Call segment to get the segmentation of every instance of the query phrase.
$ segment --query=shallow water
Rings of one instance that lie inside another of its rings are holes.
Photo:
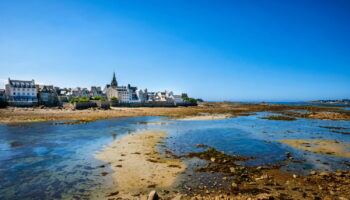
[[[196,148],[196,144],[206,144],[226,153],[259,157],[244,164],[251,165],[258,165],[279,162],[285,158],[285,152],[291,152],[295,160],[307,160],[300,164],[287,163],[290,165],[284,169],[302,173],[309,169],[349,169],[350,159],[327,155],[321,155],[296,149],[277,141],[281,139],[334,139],[345,142],[350,142],[350,136],[332,132],[328,129],[317,126],[335,126],[349,128],[343,131],[350,132],[350,121],[328,121],[305,119],[299,119],[295,121],[279,121],[260,119],[260,117],[270,115],[269,113],[258,113],[257,115],[245,116],[229,119],[206,121],[166,121],[160,117],[140,117],[103,120],[85,124],[63,125],[54,125],[50,122],[24,123],[8,125],[0,125],[0,199],[88,199],[92,193],[98,193],[105,194],[112,182],[110,175],[101,176],[101,172],[111,172],[108,168],[99,168],[103,163],[93,158],[93,154],[112,141],[127,134],[149,129],[162,129],[170,133],[171,138],[166,139],[168,148],[181,155],[196,151],[204,151],[200,148]],[[155,122],[171,122],[169,123],[153,123]]]

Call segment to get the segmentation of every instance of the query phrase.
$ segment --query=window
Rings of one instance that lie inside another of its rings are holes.
[[[16,95],[16,92],[14,92],[13,95]]]

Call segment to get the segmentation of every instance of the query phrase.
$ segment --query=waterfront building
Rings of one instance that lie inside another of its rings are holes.
[[[83,88],[77,87],[72,89],[70,88],[69,88],[67,93],[66,95],[68,99],[79,98],[83,97],[84,96],[89,97],[89,93],[90,93],[87,88]]]
[[[59,103],[58,96],[56,91],[54,87],[52,86],[41,85],[37,87],[38,89],[38,103],[39,105],[52,106],[57,106]]]
[[[5,102],[6,100],[5,90],[4,89],[0,89],[0,101]]]
[[[0,107],[5,107],[6,105],[6,99],[5,90],[4,89],[0,89]]]
[[[8,84],[6,84],[5,89],[6,96],[8,105],[13,106],[33,106],[38,104],[38,100],[37,96],[38,92],[35,85],[35,81],[33,80],[29,81],[17,80],[12,80],[8,77]]]
[[[121,103],[133,103],[140,102],[137,92],[137,87],[134,87],[129,84],[127,85],[129,86],[118,86],[118,83],[116,79],[115,73],[113,73],[113,77],[110,85],[106,85],[105,92],[108,100],[110,100],[114,97],[118,98],[118,101]]]
[[[89,93],[89,97],[93,97],[98,96],[104,98],[106,98],[106,96],[101,89],[101,87],[92,86],[90,91]]]

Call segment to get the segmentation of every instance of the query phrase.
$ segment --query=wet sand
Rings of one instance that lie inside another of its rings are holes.
[[[280,142],[284,143],[298,149],[309,151],[316,153],[322,154],[331,155],[342,157],[350,158],[350,143],[346,143],[335,141],[337,140],[319,139],[297,139],[293,140],[280,140]]]
[[[166,190],[171,191],[175,186],[176,188],[178,174],[185,170],[185,165],[179,160],[170,159],[163,156],[157,151],[156,146],[168,133],[161,130],[148,130],[123,137],[110,144],[100,152],[94,155],[94,157],[109,164],[114,172],[112,175],[116,184],[116,191],[118,191],[118,197],[129,198],[146,194],[150,191],[155,189],[159,191],[162,190]]]

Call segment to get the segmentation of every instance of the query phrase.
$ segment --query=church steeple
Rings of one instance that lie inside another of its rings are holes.
[[[113,78],[111,83],[111,87],[118,87],[118,84],[116,79],[115,72],[113,74]]]

